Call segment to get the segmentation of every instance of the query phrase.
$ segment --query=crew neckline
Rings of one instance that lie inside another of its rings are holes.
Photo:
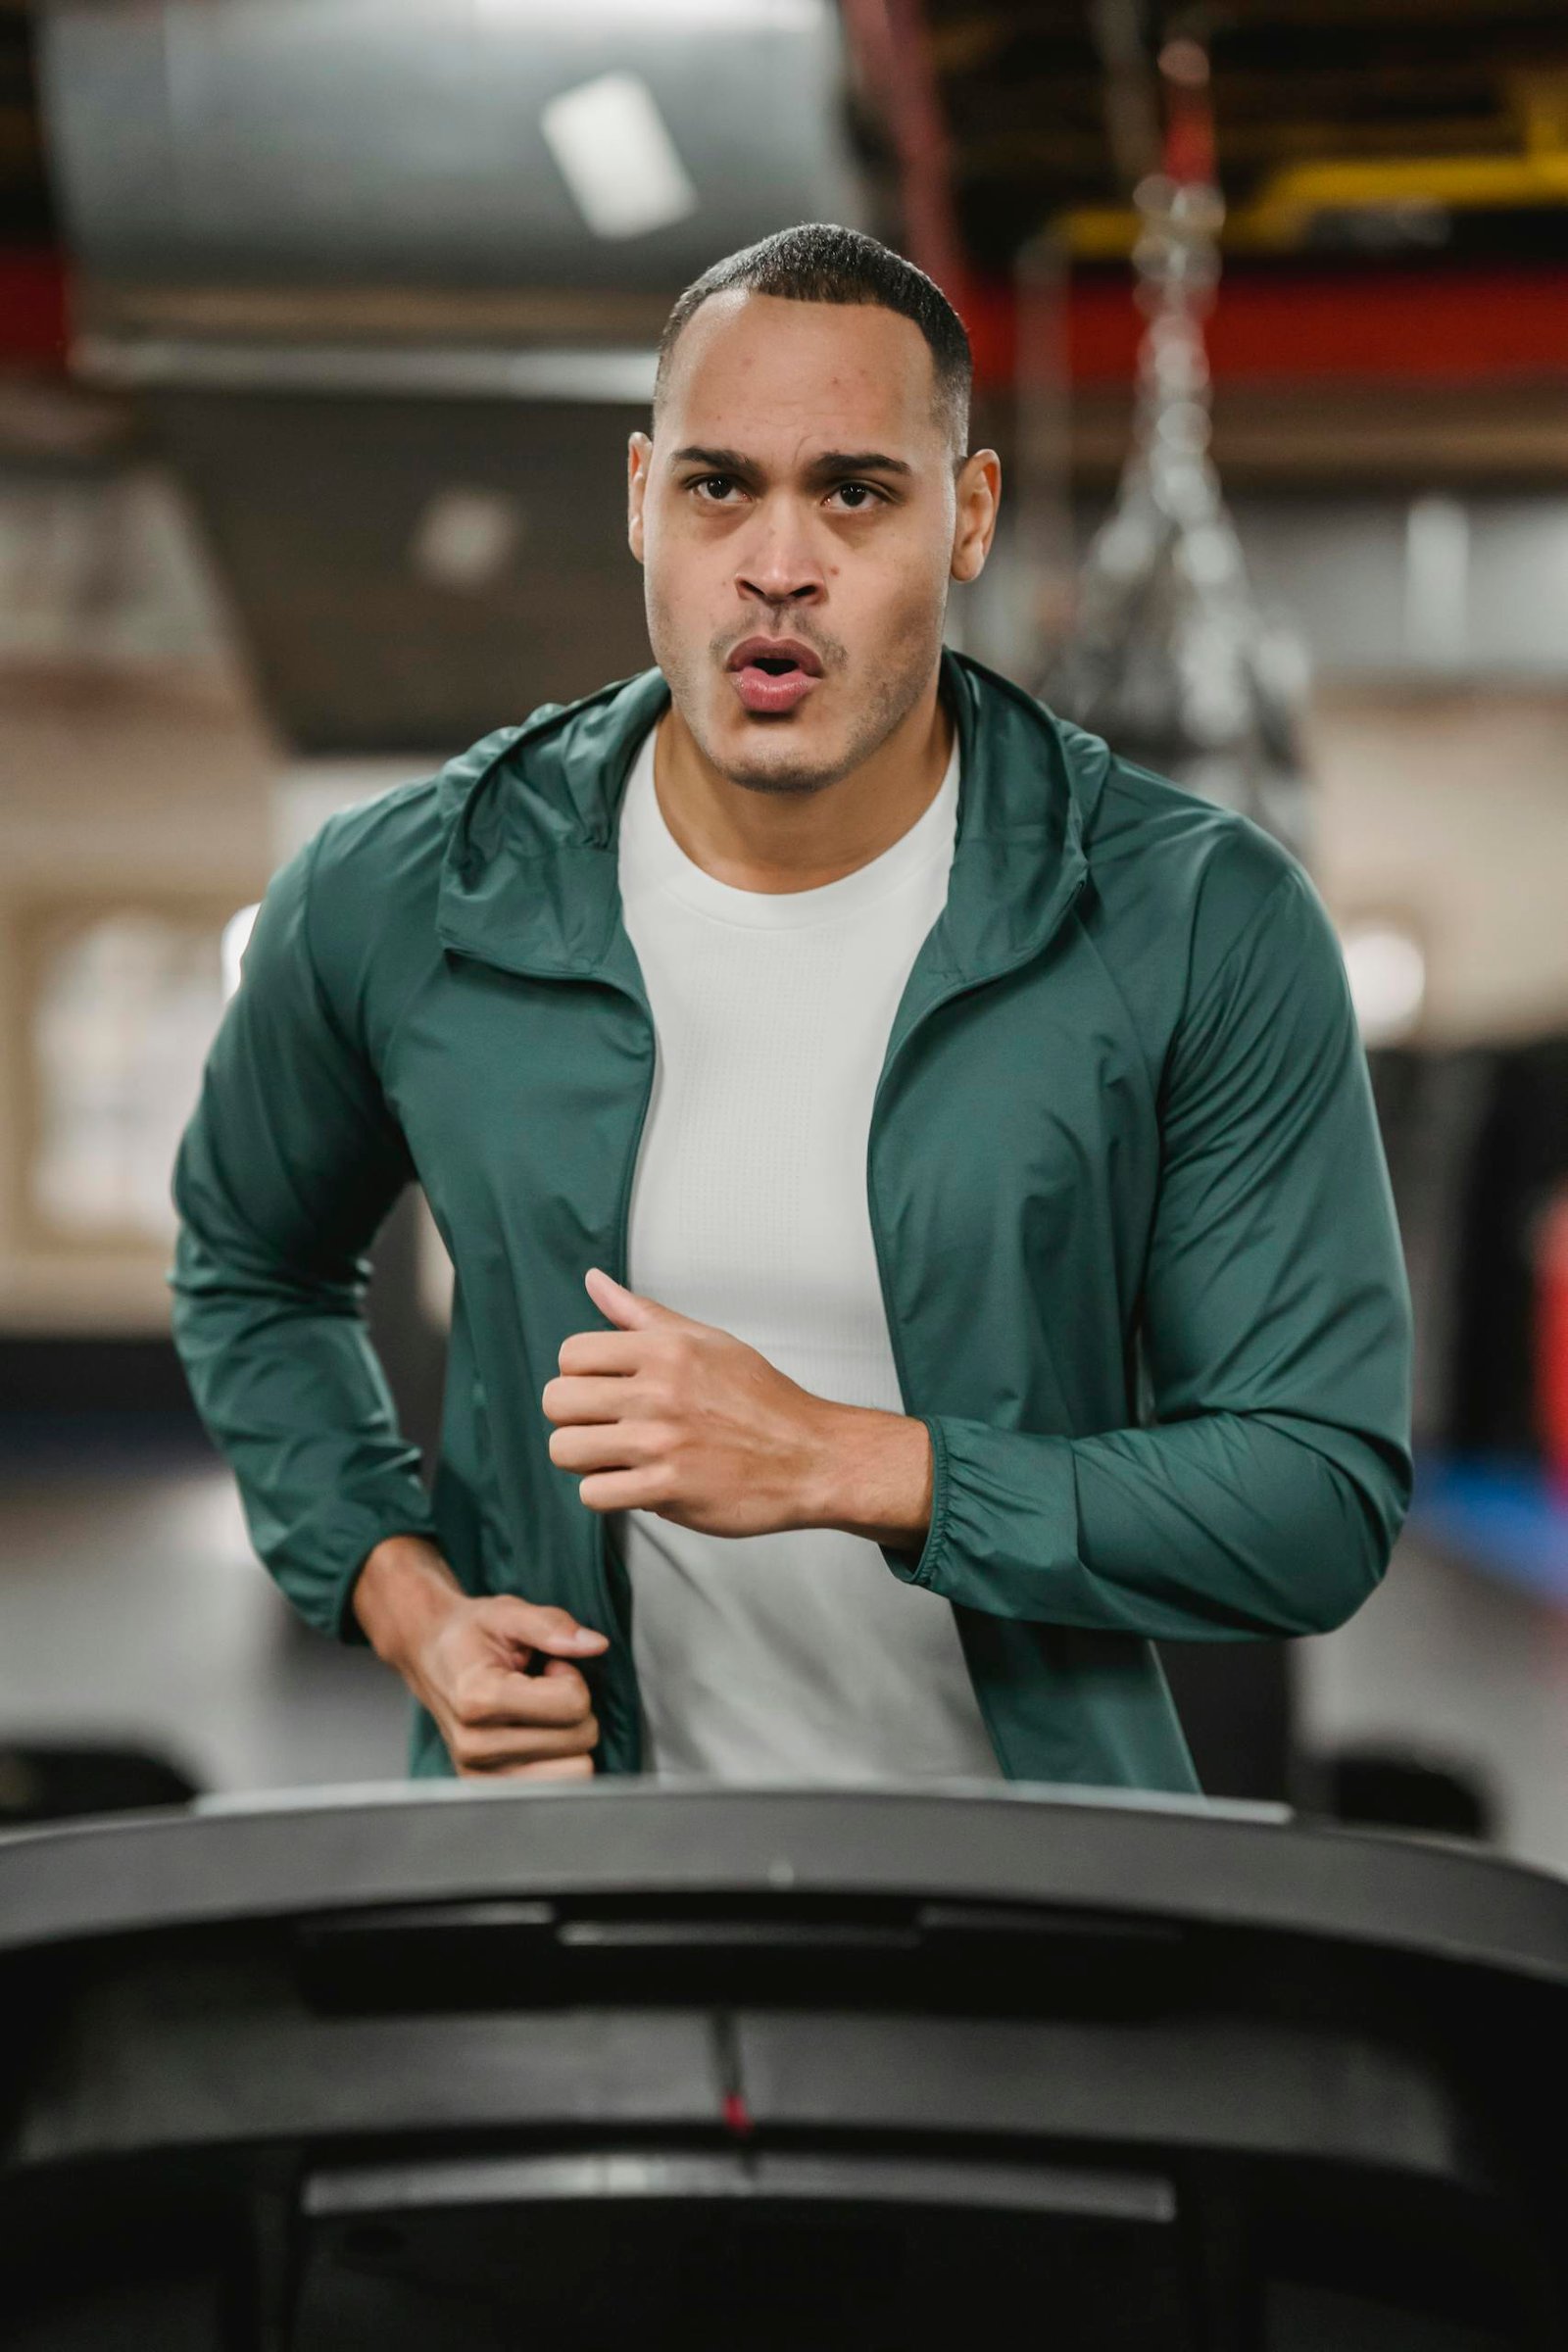
[[[753,891],[724,882],[692,859],[671,834],[658,798],[654,771],[657,723],[647,731],[628,775],[619,820],[619,858],[641,877],[711,918],[754,929],[787,929],[837,920],[861,910],[921,874],[938,857],[950,860],[955,838],[959,777],[959,746],[956,728],[947,768],[935,796],[911,826],[883,852],[850,872],[824,884],[790,892]]]

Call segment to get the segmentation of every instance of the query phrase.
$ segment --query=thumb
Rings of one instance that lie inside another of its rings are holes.
[[[585,1285],[595,1303],[619,1329],[637,1330],[660,1322],[682,1320],[673,1309],[619,1283],[599,1267],[591,1267],[584,1276]]]
[[[494,1612],[502,1632],[526,1646],[553,1654],[569,1656],[596,1653],[608,1645],[608,1636],[582,1625],[567,1610],[554,1605],[530,1603],[515,1595],[498,1595]]]

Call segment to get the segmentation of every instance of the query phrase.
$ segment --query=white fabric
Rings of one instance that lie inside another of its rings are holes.
[[[634,1290],[747,1341],[805,1389],[842,1402],[903,1412],[869,1221],[865,1154],[872,1102],[893,1019],[915,954],[945,904],[958,798],[957,746],[936,799],[891,848],[850,874],[811,890],[761,894],[726,885],[688,858],[670,834],[656,795],[651,732],[629,775],[619,826],[618,864],[624,922],[639,959],[656,1024],[656,1072],[631,1193],[627,1280]],[[851,1780],[863,1777],[1002,1776],[979,1714],[950,1603],[896,1577],[872,1540],[823,1528],[717,1539],[640,1510],[611,1513],[608,1532],[632,1580],[634,1659],[644,1698],[645,1769],[666,1779],[696,1772],[730,1780]]]

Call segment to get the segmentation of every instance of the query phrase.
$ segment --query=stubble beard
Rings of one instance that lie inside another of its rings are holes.
[[[710,765],[736,787],[764,794],[804,796],[832,787],[870,759],[914,708],[925,688],[942,640],[940,621],[933,641],[871,686],[856,701],[849,739],[836,758],[826,761],[792,757],[788,747],[794,721],[788,716],[753,718],[751,725],[769,747],[754,760],[719,751],[703,719],[703,689],[725,662],[736,638],[733,630],[714,637],[700,657],[684,657],[675,650],[654,599],[649,599],[647,614],[651,646],[686,726]],[[849,661],[843,645],[800,632],[822,658],[824,681],[843,674]],[[906,632],[898,641],[904,645],[923,632]]]

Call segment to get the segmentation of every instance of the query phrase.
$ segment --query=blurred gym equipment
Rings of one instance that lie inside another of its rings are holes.
[[[198,1785],[172,1759],[144,1748],[104,1741],[74,1743],[0,1740],[0,1829],[19,1828],[39,1822],[185,1804],[198,1793]]]
[[[1118,753],[1262,825],[1306,864],[1312,859],[1313,811],[1298,737],[1306,677],[1304,649],[1261,613],[1250,592],[1241,547],[1209,453],[1212,404],[1203,329],[1220,274],[1219,234],[1226,209],[1213,177],[1213,128],[1207,102],[1207,60],[1196,41],[1170,43],[1160,62],[1183,52],[1184,70],[1165,75],[1169,106],[1162,170],[1140,179],[1133,195],[1144,227],[1135,250],[1136,301],[1144,318],[1132,440],[1113,505],[1085,556],[1072,633],[1053,653],[1039,692],[1053,708],[1110,742]]]

